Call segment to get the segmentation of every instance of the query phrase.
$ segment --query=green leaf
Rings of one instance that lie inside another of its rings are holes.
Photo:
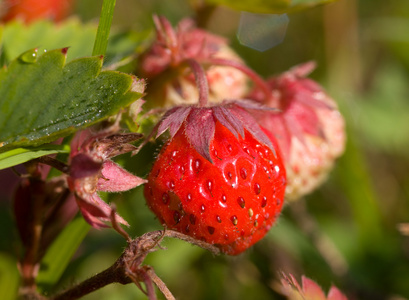
[[[81,217],[76,218],[65,228],[48,249],[41,262],[39,273],[36,280],[40,291],[46,291],[58,282],[69,262],[90,229],[90,225]]]
[[[52,154],[61,153],[69,153],[70,149],[69,145],[60,146],[62,145],[44,145],[39,147],[33,148],[17,148],[0,154],[0,170],[24,163],[33,159],[39,158],[39,157]]]
[[[96,35],[97,27],[95,23],[83,24],[77,19],[71,19],[57,25],[50,21],[43,20],[27,25],[22,22],[17,20],[4,25],[4,31],[2,45],[4,63],[8,63],[13,59],[22,53],[30,49],[37,48],[41,54],[45,48],[47,50],[67,47],[71,48],[67,54],[69,60],[90,55],[92,52],[93,43]]]
[[[0,253],[0,287],[1,299],[6,300],[12,300],[16,299],[20,278],[19,272],[17,268],[17,263],[16,259],[5,253]]]
[[[224,5],[236,10],[245,11],[253,13],[261,13],[276,14],[289,13],[312,7],[323,4],[330,3],[336,0],[245,0],[241,1],[231,0],[206,0],[207,3],[215,5]]]
[[[102,56],[76,59],[66,64],[66,49],[49,51],[38,57],[35,50],[25,52],[19,58],[12,61],[8,68],[0,69],[0,146],[3,146],[3,151],[12,148],[28,146],[37,146],[68,135],[79,129],[84,128],[115,114],[121,109],[141,97],[141,90],[135,91],[136,78],[130,75],[114,71],[101,71],[102,63]]]
[[[67,54],[67,61],[90,55],[92,53],[95,37],[97,33],[97,23],[81,23],[77,18],[72,18],[57,24],[47,20],[41,20],[27,25],[18,20],[6,24],[0,27],[0,41],[2,41],[2,49],[1,58],[2,64],[9,64],[11,60],[29,49],[38,48],[38,52],[42,53],[44,49],[48,50],[69,47],[69,51]],[[104,64],[108,64],[119,61],[133,52],[145,42],[149,32],[123,31],[119,31],[112,28],[108,43],[107,54],[104,60]],[[5,32],[1,40],[1,31]]]

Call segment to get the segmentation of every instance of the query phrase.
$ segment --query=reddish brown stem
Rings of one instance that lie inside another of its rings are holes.
[[[265,95],[266,99],[268,99],[272,96],[271,89],[265,80],[261,77],[254,71],[250,68],[243,64],[239,62],[221,58],[211,58],[213,59],[206,60],[206,62],[212,65],[216,65],[227,66],[232,67],[238,70],[239,70],[248,76],[262,91]]]
[[[62,162],[56,159],[49,156],[43,156],[33,160],[36,162],[51,166],[60,171],[63,173],[68,174],[69,172],[69,166]]]
[[[23,282],[22,287],[26,290],[35,290],[36,286],[35,281],[38,269],[38,255],[40,247],[42,233],[44,206],[44,193],[42,181],[37,178],[30,178],[31,192],[29,203],[32,213],[32,218],[29,224],[28,230],[30,230],[30,238],[29,242],[26,246],[26,251],[21,262],[20,268]]]
[[[50,300],[73,300],[78,299],[92,292],[112,283],[128,284],[132,282],[130,278],[125,275],[122,262],[123,261],[119,260],[114,265],[90,278],[84,281],[75,287],[63,292],[62,293],[50,298]]]
[[[208,83],[207,78],[205,72],[202,67],[196,60],[192,59],[187,59],[186,61],[189,65],[194,75],[196,80],[196,84],[199,91],[199,105],[200,107],[204,107],[207,105],[209,92]]]
[[[174,297],[165,284],[155,273],[151,267],[142,265],[144,260],[148,254],[155,251],[160,248],[159,244],[163,237],[171,237],[184,240],[208,250],[216,254],[220,253],[219,249],[213,246],[171,230],[149,232],[129,242],[123,254],[111,267],[75,286],[49,299],[50,300],[75,300],[107,285],[113,283],[127,284],[133,282],[145,293],[147,294],[150,300],[156,299],[153,283],[157,286],[164,295],[167,300],[174,300]],[[142,290],[140,282],[144,282],[146,287],[146,291]]]

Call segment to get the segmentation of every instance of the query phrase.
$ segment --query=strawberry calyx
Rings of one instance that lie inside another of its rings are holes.
[[[184,123],[185,125],[184,133],[187,139],[198,153],[212,163],[212,159],[210,156],[210,145],[215,133],[216,121],[220,122],[226,128],[238,139],[239,137],[244,138],[246,129],[256,140],[265,145],[276,155],[276,152],[270,139],[263,131],[257,122],[247,110],[272,110],[253,101],[239,100],[225,100],[220,104],[208,105],[209,88],[205,72],[200,63],[194,59],[187,59],[183,61],[189,65],[195,77],[197,86],[199,93],[198,105],[184,106],[177,106],[167,111],[155,128],[157,129],[156,139],[168,129],[172,139]]]
[[[218,121],[232,133],[237,138],[241,137],[244,138],[245,130],[249,132],[255,139],[269,148],[276,154],[274,147],[271,141],[247,110],[248,109],[265,109],[257,103],[241,100],[225,101],[220,105],[202,107],[198,106],[183,106],[175,107],[166,112],[156,127],[156,138],[163,134],[168,129],[171,138],[175,136],[183,124],[185,124],[185,129],[184,133],[194,149],[207,160],[213,163],[210,154],[210,144],[214,137],[216,122]]]

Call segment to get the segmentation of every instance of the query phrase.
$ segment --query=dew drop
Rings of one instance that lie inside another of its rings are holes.
[[[236,215],[232,215],[230,219],[234,226],[235,224],[235,227],[238,223],[238,220]]]
[[[242,208],[246,207],[245,206],[245,201],[243,197],[239,197],[237,200],[237,202],[240,206]]]
[[[25,63],[35,63],[37,59],[37,49],[33,49],[35,50],[31,50],[24,53],[20,56],[20,60],[24,62]]]
[[[216,228],[209,226],[207,227],[208,231],[211,235],[214,234],[215,230],[215,229]]]

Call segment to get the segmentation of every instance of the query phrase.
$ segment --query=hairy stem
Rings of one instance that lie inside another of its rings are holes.
[[[127,284],[131,282],[131,279],[125,275],[123,265],[121,260],[118,260],[115,264],[105,270],[86,280],[76,286],[61,293],[55,296],[50,298],[50,300],[73,300],[78,299],[92,292],[112,283]]]
[[[194,75],[196,80],[196,84],[199,92],[199,106],[201,107],[205,107],[208,101],[209,90],[208,83],[204,69],[202,67],[196,60],[192,59],[187,59],[186,61],[189,65]]]
[[[62,162],[52,157],[48,156],[43,156],[38,158],[37,158],[33,161],[40,163],[53,167],[61,172],[65,174],[68,174],[69,172],[69,166]]]
[[[147,273],[152,280],[156,285],[165,297],[168,300],[175,300],[175,298],[166,285],[156,274],[153,269],[149,268],[147,271]]]
[[[271,94],[271,90],[266,81],[261,77],[254,71],[248,67],[239,62],[221,58],[211,58],[213,59],[206,60],[206,62],[212,65],[214,65],[229,66],[241,71],[242,72],[248,76],[260,89],[265,95],[266,99],[268,99],[272,96]]]
[[[142,264],[148,254],[159,249],[159,245],[164,237],[169,237],[181,239],[208,250],[215,254],[221,253],[216,247],[182,234],[178,232],[170,230],[158,230],[160,231],[149,232],[133,240],[128,241],[128,245],[123,253],[113,265],[100,273],[61,293],[50,298],[49,300],[73,300],[78,299],[94,291],[112,283],[128,284],[133,282],[137,286],[145,293],[147,294],[150,300],[156,299],[153,283],[159,288],[167,300],[174,300],[175,298],[162,280],[157,276],[152,268]],[[142,289],[140,282],[145,283],[146,291]]]

